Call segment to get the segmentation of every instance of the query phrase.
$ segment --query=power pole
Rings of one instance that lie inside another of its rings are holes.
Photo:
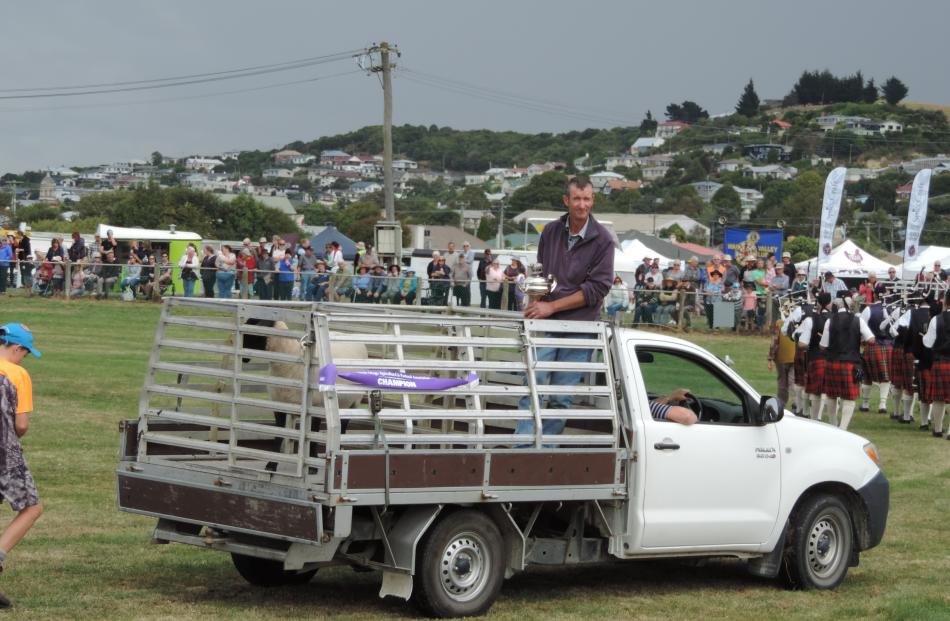
[[[11,203],[11,212],[15,221],[16,209],[16,181],[12,181],[8,184],[12,186]],[[16,226],[17,224],[14,220],[13,224]]]
[[[504,236],[503,232],[504,228],[504,224],[505,202],[501,200],[500,207],[500,214],[498,222],[498,226],[497,241],[496,245],[499,250],[503,249],[503,242]]]
[[[392,128],[392,89],[391,72],[394,65],[391,61],[391,55],[401,56],[398,48],[386,42],[382,42],[367,49],[365,55],[372,59],[368,71],[381,74],[381,82],[383,90],[383,141],[384,219],[376,224],[376,244],[378,253],[387,255],[392,254],[396,262],[400,261],[402,251],[401,238],[401,227],[395,216],[394,199]],[[379,54],[379,65],[374,62],[374,54]]]
[[[384,99],[383,122],[383,141],[384,149],[383,153],[384,175],[384,200],[386,219],[390,221],[395,221],[393,179],[392,114],[392,91],[390,55],[391,51],[399,52],[395,48],[391,48],[388,43],[382,42],[379,46],[381,61],[382,80]]]
[[[457,203],[459,210],[459,228],[464,231],[464,214],[465,208],[469,203],[466,201],[461,201]]]

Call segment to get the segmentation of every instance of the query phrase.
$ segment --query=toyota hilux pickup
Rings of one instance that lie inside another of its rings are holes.
[[[124,422],[116,491],[120,510],[158,518],[152,539],[227,552],[242,578],[259,586],[307,583],[320,568],[342,565],[381,573],[380,595],[411,599],[431,617],[482,615],[495,602],[505,579],[534,565],[571,565],[623,559],[721,557],[740,559],[754,576],[780,579],[799,589],[833,589],[842,582],[861,554],[882,541],[890,490],[874,446],[864,438],[820,422],[788,415],[778,399],[761,395],[711,352],[682,339],[600,323],[530,320],[506,312],[442,308],[178,299],[165,299],[135,419]],[[650,401],[675,393],[698,419],[692,426],[653,418]],[[553,360],[544,352],[552,347],[588,350],[583,362]]]

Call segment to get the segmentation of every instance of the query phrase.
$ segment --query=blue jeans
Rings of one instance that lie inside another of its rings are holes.
[[[612,318],[619,311],[623,309],[625,305],[620,302],[616,302],[609,304],[606,308],[607,315]]]
[[[188,298],[193,297],[194,295],[195,284],[196,280],[188,279],[184,279],[182,280],[184,291],[184,296]]]
[[[537,349],[537,362],[589,362],[593,353],[592,349],[543,347]],[[544,385],[567,386],[580,384],[583,374],[579,371],[538,371],[536,375],[536,382],[539,386]],[[547,396],[549,409],[570,409],[573,403],[573,396],[568,394],[560,394]],[[566,419],[544,419],[542,425],[542,435],[561,434],[566,424]],[[517,423],[515,434],[533,434],[535,430],[534,421],[522,420]],[[546,336],[550,337],[571,338],[593,338],[592,334],[583,334],[554,333]],[[519,400],[518,410],[530,410],[530,396],[526,395]],[[523,382],[527,385],[527,375]],[[539,402],[544,399],[539,396]],[[544,407],[543,401],[539,406]]]
[[[309,283],[316,274],[314,271],[302,271],[301,274],[299,292],[299,301],[312,301],[312,294]]]
[[[120,290],[124,291],[127,287],[131,289],[134,294],[134,289],[138,286],[139,282],[139,278],[125,278],[121,280],[120,285]]]
[[[216,274],[216,278],[218,297],[222,299],[232,299],[232,290],[235,280],[235,272],[218,271]]]

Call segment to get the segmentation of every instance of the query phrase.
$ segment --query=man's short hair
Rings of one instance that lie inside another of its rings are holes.
[[[586,175],[580,174],[570,178],[565,186],[564,195],[569,197],[571,188],[574,187],[580,190],[586,189],[588,187],[593,187],[592,180]]]

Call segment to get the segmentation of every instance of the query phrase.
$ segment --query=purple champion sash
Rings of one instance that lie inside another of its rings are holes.
[[[320,368],[319,385],[334,385],[339,378],[374,388],[407,391],[441,391],[465,385],[477,384],[479,378],[475,373],[471,373],[465,378],[445,378],[415,375],[392,370],[338,371],[335,364],[330,364]]]

